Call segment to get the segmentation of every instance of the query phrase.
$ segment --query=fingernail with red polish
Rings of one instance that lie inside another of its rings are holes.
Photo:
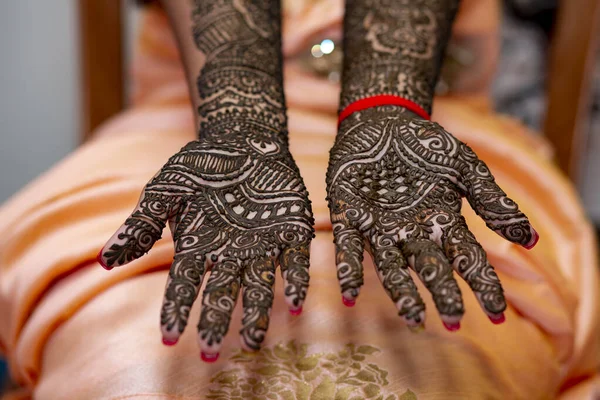
[[[99,264],[106,270],[109,271],[113,269],[113,267],[107,266],[102,259],[103,248],[102,248],[97,255],[96,259]]]
[[[452,324],[442,321],[444,326],[447,330],[452,332],[457,331],[460,329],[460,322],[459,322]]]
[[[532,227],[533,232],[533,236],[531,241],[527,244],[522,247],[526,248],[528,250],[532,249],[536,245],[539,240],[539,235]]]
[[[163,338],[162,340],[163,344],[167,346],[171,346],[175,345],[178,341],[177,339],[173,340],[168,340],[170,339]]]
[[[297,316],[301,314],[303,310],[302,307],[298,307],[300,308],[293,309],[289,309],[289,313],[293,316]]]
[[[505,317],[504,313],[503,313],[498,316],[492,317],[493,316],[489,316],[489,318],[492,323],[497,325],[505,322]]]
[[[204,362],[211,363],[217,361],[217,360],[219,357],[219,353],[212,354],[204,353],[206,352],[201,352],[201,358]]]
[[[343,304],[347,307],[354,307],[356,303],[356,300],[352,299],[353,300],[348,299],[343,296],[342,295],[342,300]]]

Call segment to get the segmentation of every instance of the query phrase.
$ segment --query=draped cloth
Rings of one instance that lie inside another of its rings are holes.
[[[489,322],[467,285],[459,279],[467,310],[459,333],[446,332],[424,287],[418,283],[429,313],[424,333],[410,333],[381,287],[369,257],[365,258],[365,284],[355,308],[343,308],[336,278],[334,252],[325,198],[325,174],[329,149],[335,139],[338,86],[303,70],[297,56],[316,34],[339,35],[342,13],[342,1],[290,1],[285,4],[284,48],[286,57],[285,78],[291,148],[312,198],[318,232],[311,247],[311,285],[302,316],[290,317],[284,304],[281,282],[277,283],[270,327],[262,351],[253,355],[239,351],[240,306],[236,310],[218,362],[207,364],[200,362],[193,320],[199,316],[199,300],[191,312],[192,322],[175,348],[161,345],[159,313],[173,247],[168,229],[147,256],[107,273],[94,260],[99,249],[134,208],[142,188],[168,158],[196,136],[184,75],[166,19],[158,8],[150,8],[141,15],[132,73],[132,107],[100,128],[93,139],[8,200],[0,209],[0,348],[8,358],[13,378],[39,399],[184,399],[188,398],[233,399],[549,399],[591,399],[600,384],[599,277],[594,234],[571,184],[550,162],[548,146],[516,122],[494,114],[487,105],[491,66],[486,63],[496,58],[498,7],[494,1],[466,1],[455,26],[454,37],[471,38],[483,60],[475,75],[459,77],[463,90],[435,100],[433,119],[471,146],[488,165],[500,184],[528,216],[542,238],[531,252],[495,236],[465,203],[463,210],[469,226],[485,249],[504,286],[508,303],[505,323],[497,327]]]

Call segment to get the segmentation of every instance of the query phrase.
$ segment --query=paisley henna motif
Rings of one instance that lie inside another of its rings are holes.
[[[121,266],[147,253],[159,238],[164,227],[169,222],[175,244],[175,255],[168,279],[161,316],[162,333],[166,344],[174,344],[187,325],[189,314],[207,270],[211,271],[203,296],[198,338],[206,359],[215,359],[228,328],[239,290],[243,288],[244,317],[241,335],[245,349],[258,349],[266,334],[272,302],[275,267],[280,264],[285,284],[285,296],[291,311],[298,313],[301,309],[308,285],[309,245],[314,235],[312,211],[305,186],[288,148],[287,127],[281,68],[280,5],[277,0],[196,0],[193,15],[193,33],[196,44],[207,60],[197,80],[199,94],[200,138],[188,144],[175,154],[147,185],[135,210],[104,248],[98,259],[107,267]]]

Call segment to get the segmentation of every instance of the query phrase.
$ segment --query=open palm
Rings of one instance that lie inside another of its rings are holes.
[[[166,344],[174,344],[187,325],[190,309],[195,300],[207,269],[212,268],[204,293],[198,332],[204,354],[215,356],[227,331],[239,291],[243,287],[242,343],[246,349],[258,349],[268,328],[269,314],[273,300],[273,288],[276,264],[280,265],[285,284],[286,300],[292,312],[299,312],[308,287],[309,245],[313,235],[313,218],[305,187],[286,145],[258,132],[250,132],[243,137],[239,134],[217,139],[193,141],[172,157],[147,185],[134,211],[103,248],[98,259],[108,269],[125,264],[145,254],[161,236],[162,229],[169,223],[175,244],[175,255],[168,279],[161,316],[163,339]]]
[[[430,291],[445,326],[451,330],[457,329],[464,310],[461,292],[453,276],[453,269],[466,280],[493,322],[502,322],[506,303],[500,281],[488,261],[484,250],[469,230],[461,213],[461,198],[466,197],[472,207],[491,229],[510,241],[531,249],[539,237],[516,204],[497,186],[488,168],[468,146],[458,140],[440,126],[394,106],[368,109],[352,115],[343,122],[331,153],[327,178],[328,198],[335,238],[337,270],[344,302],[352,306],[363,283],[362,261],[365,243],[374,260],[377,271],[384,288],[410,327],[425,323],[425,307],[407,268],[412,268]]]

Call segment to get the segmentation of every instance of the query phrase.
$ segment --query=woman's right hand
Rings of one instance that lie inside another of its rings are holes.
[[[175,344],[187,324],[190,310],[208,269],[212,271],[204,291],[198,331],[203,360],[216,360],[222,340],[227,331],[239,291],[242,286],[244,313],[241,332],[242,346],[249,350],[257,350],[262,342],[269,324],[269,314],[272,306],[275,268],[279,263],[285,284],[285,299],[293,315],[301,312],[309,281],[309,244],[314,235],[312,211],[305,186],[286,144],[262,132],[251,132],[243,136],[237,133],[210,139],[205,138],[191,142],[174,155],[146,186],[134,211],[100,251],[98,261],[108,270],[128,263],[146,254],[161,236],[163,228],[169,223],[175,244],[175,253],[168,280],[161,315],[161,327],[164,344]]]

